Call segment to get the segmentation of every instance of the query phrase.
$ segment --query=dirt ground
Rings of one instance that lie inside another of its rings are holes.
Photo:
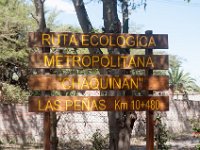
[[[179,135],[179,136],[171,138],[167,144],[170,146],[170,150],[198,150],[194,147],[199,144],[200,144],[200,137],[194,137],[191,135]],[[0,150],[43,150],[43,146],[41,145],[37,145],[31,144],[33,145],[26,145],[26,146],[11,144],[13,145],[0,145]],[[139,138],[132,138],[131,142],[131,146],[132,145],[130,150],[146,150],[146,144],[144,136]],[[91,146],[85,146],[81,145],[83,146],[77,146],[77,148],[66,148],[68,147],[63,148],[59,148],[59,150],[90,150],[91,148]],[[155,150],[157,150],[156,147]]]
[[[188,134],[182,134],[184,135],[179,135],[175,137],[171,137],[168,143],[167,144],[170,148],[168,149],[173,150],[198,150],[194,147],[196,147],[196,145],[200,144],[200,137],[193,137],[192,135]],[[134,139],[134,137],[131,142],[133,146],[132,145],[131,150],[145,150],[146,148],[146,142],[144,137],[139,138],[135,139],[137,138]],[[156,148],[155,146],[155,150],[157,150]]]

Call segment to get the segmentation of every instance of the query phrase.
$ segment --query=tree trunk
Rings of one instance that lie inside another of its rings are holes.
[[[83,0],[72,0],[74,5],[74,6],[77,16],[79,23],[84,33],[89,33],[94,32],[94,29],[91,23],[85,7]],[[103,53],[100,49],[94,48],[88,48],[90,53],[91,54],[103,54]]]
[[[110,150],[129,150],[130,146],[130,137],[132,129],[135,119],[136,121],[135,113],[133,116],[133,113],[129,112],[108,112],[109,123],[110,139]],[[117,10],[117,0],[103,0],[103,11],[104,27],[104,32],[109,33],[121,33],[121,24],[118,17]],[[84,4],[83,0],[73,0],[73,3],[75,8],[79,23],[82,29],[85,33],[93,32],[94,30],[90,21],[86,10]],[[119,54],[121,53],[126,54],[130,54],[130,53],[129,49],[122,51],[122,53],[120,49],[108,49],[109,54]],[[128,17],[126,17],[123,31],[125,33],[129,32],[128,31]],[[101,49],[89,49],[89,52],[92,54],[98,53],[103,54],[100,50]],[[127,0],[125,4],[123,7],[126,13],[124,15],[128,16],[128,3]],[[120,74],[119,70],[111,70],[110,72],[113,74]],[[110,93],[109,91],[109,95],[118,95],[122,94],[118,92],[114,93],[116,92]],[[100,73],[104,73],[101,71],[100,69]]]
[[[57,150],[58,148],[58,144],[57,129],[57,122],[58,122],[56,113],[55,112],[51,112],[50,114],[51,118],[51,150]]]
[[[44,138],[44,149],[47,150],[51,149],[53,150],[57,150],[58,143],[57,132],[57,127],[56,112],[45,112],[44,115]],[[44,8],[44,4],[45,0],[34,0],[34,3],[36,11],[35,13],[36,15],[37,16],[33,18],[36,19],[37,22],[39,27],[38,30],[40,32],[50,32],[50,28],[49,30],[46,26],[45,15]],[[50,52],[50,48],[42,48],[42,52],[44,53],[48,53]],[[51,95],[51,92],[49,91],[47,92],[43,92],[40,94],[44,96]],[[49,73],[49,70],[47,70],[41,69],[40,72],[43,73]]]
[[[110,149],[113,150],[129,150],[130,148],[130,143],[131,133],[134,123],[136,119],[136,115],[135,112],[108,112],[109,121],[110,139]],[[105,32],[110,33],[120,33],[121,31],[121,24],[118,18],[117,11],[117,0],[103,0],[103,16],[104,20]],[[123,23],[123,33],[128,33],[128,0],[123,0],[122,3]],[[128,49],[110,49],[108,54],[118,54],[116,53],[125,54],[130,54],[130,50]],[[130,70],[126,70],[126,72],[122,72],[114,70],[113,69],[113,74],[119,74],[123,73],[130,74]],[[125,95],[131,95],[131,91],[127,91],[126,90]],[[118,93],[121,94],[123,93]]]
[[[122,7],[121,5],[122,13],[123,27],[123,33],[128,33],[129,31],[129,13],[128,15],[129,11],[128,13],[128,7],[129,5],[128,4],[129,0],[122,0],[122,5],[121,3]],[[130,49],[122,49],[120,52],[123,54],[130,54]]]
[[[117,10],[117,0],[103,0],[103,10],[104,28],[106,33],[120,33],[121,31],[121,24],[118,17]],[[120,124],[122,123],[122,112],[114,112],[110,111],[108,112],[109,126],[109,136],[110,150],[119,150],[119,139],[121,136],[119,135],[120,127],[124,125]],[[121,50],[117,49],[108,49],[109,54],[119,54]],[[119,70],[111,70],[111,73],[114,74],[119,74]],[[107,93],[110,95],[117,95],[122,94],[118,92],[117,93],[111,92]],[[122,144],[120,143],[120,145],[124,145]],[[125,148],[124,150],[126,150]]]

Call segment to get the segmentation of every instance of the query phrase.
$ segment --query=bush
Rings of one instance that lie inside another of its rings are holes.
[[[101,150],[106,149],[106,145],[107,137],[105,137],[102,135],[100,130],[98,128],[95,133],[93,135],[91,140],[92,144],[92,149],[95,150]]]
[[[3,83],[5,84],[3,84],[2,93],[2,101],[6,103],[22,103],[26,101],[28,101],[29,92],[27,91],[22,90],[19,86],[17,86]]]
[[[167,150],[169,149],[169,145],[166,144],[169,138],[169,132],[166,128],[166,124],[163,124],[161,118],[162,117],[158,115],[156,118],[155,122],[155,126],[156,130],[155,139],[157,147],[157,149],[162,150]]]

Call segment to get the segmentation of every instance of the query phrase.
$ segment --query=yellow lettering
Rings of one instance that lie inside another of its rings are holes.
[[[74,110],[77,111],[81,111],[81,100],[74,100]]]
[[[79,56],[74,55],[73,58],[73,66],[78,66],[81,67],[80,63],[81,59]],[[75,64],[76,62],[76,65]]]
[[[108,67],[110,65],[110,61],[108,56],[107,55],[103,55],[101,59],[101,66],[106,67]],[[107,64],[104,64],[105,63]]]
[[[73,105],[73,101],[69,100],[66,100],[66,104],[65,102],[66,106],[66,110],[68,110],[68,107],[72,107]],[[69,110],[70,110],[70,109],[69,108]]]
[[[98,78],[95,77],[91,79],[89,83],[90,87],[94,90],[98,90],[99,88],[99,82]]]
[[[94,38],[92,37],[96,37],[97,40],[98,38],[98,36],[96,35],[91,35],[90,40],[90,44],[93,46],[97,46],[98,44],[98,40],[95,44],[94,42]]]
[[[60,43],[60,34],[58,34],[57,37],[54,37],[54,35],[52,35],[52,43],[54,46],[58,46]],[[57,43],[55,41],[56,39]]]
[[[89,89],[89,85],[87,79],[85,78],[83,78],[82,82],[81,89],[85,89],[83,88],[85,85],[86,89]]]
[[[107,36],[108,35],[102,35],[100,38],[100,45],[103,46],[107,46],[109,42],[109,40]],[[102,43],[104,36],[105,38],[104,42],[106,43]]]
[[[76,39],[74,34],[72,34],[70,38],[69,46],[70,45],[73,43],[77,46],[78,46],[78,42],[77,39]]]
[[[56,67],[61,67],[64,66],[60,63],[62,63],[62,55],[56,55]]]
[[[89,35],[84,35],[83,33],[82,38],[82,45],[85,46],[89,46],[89,43],[85,43],[85,42],[89,42],[89,38],[88,40]]]
[[[127,56],[125,56],[121,55],[122,63],[124,68],[126,66],[126,62]]]
[[[139,46],[146,47],[147,47],[147,37],[145,36],[141,36],[139,40]],[[144,42],[143,40],[144,38]]]
[[[132,89],[136,88],[138,91],[139,82],[139,78],[135,79],[138,81],[134,81],[134,78],[131,78],[131,89]],[[134,84],[134,88],[133,86]],[[137,82],[137,83],[136,84],[136,82]]]
[[[82,101],[82,110],[90,110],[90,104],[88,99],[86,98],[85,97]]]
[[[53,111],[54,110],[50,100],[48,100],[45,108],[45,111],[50,110],[48,111]]]
[[[102,111],[106,109],[105,100],[101,99],[100,101],[99,99],[99,110],[101,110]]]
[[[92,110],[98,110],[98,108],[95,100],[92,100],[91,109]]]
[[[54,56],[52,55],[49,62],[49,58],[48,55],[44,55],[44,65],[48,67],[50,67],[54,66]]]
[[[71,87],[70,82],[71,84],[69,77],[68,79],[67,77],[63,79],[62,82],[62,86],[66,89],[68,90],[72,88]]]
[[[121,47],[125,47],[125,45],[126,41],[124,36],[117,36],[117,45]],[[122,40],[122,44],[120,44],[120,37]]]
[[[99,56],[92,56],[92,65],[94,68],[96,62],[97,64],[99,61]]]
[[[108,79],[107,77],[106,80],[103,80],[101,77],[100,80],[100,88],[106,90],[104,89],[108,89],[108,82],[109,84]],[[104,86],[104,87],[103,88],[103,86]]]
[[[148,47],[155,46],[156,46],[156,44],[153,36],[151,36],[149,42]]]
[[[87,55],[84,55],[82,58],[82,63],[84,67],[89,67],[91,64],[91,57]],[[88,61],[86,59],[87,57]],[[86,64],[87,63],[89,64]]]
[[[116,67],[117,65],[118,64],[114,64],[115,60],[114,62],[113,57],[110,57],[110,63],[111,61],[110,67]]]
[[[124,79],[122,83],[122,89],[126,89],[124,88],[127,87],[125,88],[129,90],[130,89],[129,84],[127,80],[129,79],[125,78]]]
[[[137,67],[137,65],[136,65],[134,56],[133,55],[130,59],[128,66],[128,67],[132,66]]]
[[[69,35],[67,34],[61,34],[59,35],[65,37],[63,38],[64,44],[65,46],[67,39],[66,41],[66,37]]]
[[[121,104],[120,100],[116,101],[118,100],[115,100],[115,110],[120,110],[120,104]]]
[[[42,46],[45,46],[45,40],[48,44],[48,46],[51,45],[50,39],[50,35],[48,34],[43,33],[42,36]]]
[[[70,66],[71,60],[70,62],[70,58],[73,56],[69,55],[66,55],[66,66]]]
[[[154,67],[154,64],[150,56],[149,56],[146,63],[146,67],[150,66],[148,67]]]
[[[112,36],[110,34],[109,39],[109,46],[113,47],[117,45],[114,43],[112,43]]]
[[[143,68],[145,65],[145,61],[144,57],[140,58],[142,57],[138,57],[137,64],[138,62],[138,67],[141,65]],[[142,60],[142,58],[143,58],[143,59]]]
[[[41,100],[39,98],[38,103],[38,110],[40,111],[44,111],[46,109],[42,109],[41,106],[41,101],[40,103]]]
[[[120,89],[122,88],[121,85],[121,77],[120,79],[119,77],[117,82],[117,78],[112,77],[114,78],[112,78],[113,84],[113,89]],[[116,84],[116,88],[115,88],[115,84]]]
[[[60,105],[60,101],[59,100],[55,100],[54,103],[55,107],[53,108],[57,111],[59,111]]]
[[[134,36],[128,36],[126,40],[127,47],[128,46],[134,46],[135,45]],[[131,41],[129,40],[132,39]]]

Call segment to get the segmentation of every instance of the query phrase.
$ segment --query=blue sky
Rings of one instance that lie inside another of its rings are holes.
[[[200,45],[199,47],[200,39],[200,0],[191,0],[190,4],[182,0],[147,0],[147,7],[145,11],[142,7],[137,9],[131,12],[130,19],[130,27],[135,25],[139,27],[141,26],[140,33],[144,33],[146,29],[147,30],[153,30],[153,33],[158,34],[168,34],[169,42],[169,49],[165,51],[169,54],[177,55],[185,59],[182,66],[185,71],[190,73],[192,77],[196,79],[198,84],[200,85]],[[58,23],[69,24],[79,26],[79,24],[71,0],[46,0],[46,5],[48,9],[56,8],[56,9],[61,11],[57,20]],[[86,5],[86,7],[89,16],[92,23],[96,28],[100,28],[103,26],[102,3],[99,3],[95,0],[97,2],[91,2]],[[121,17],[120,12],[118,17]],[[88,0],[84,2],[91,1]]]

